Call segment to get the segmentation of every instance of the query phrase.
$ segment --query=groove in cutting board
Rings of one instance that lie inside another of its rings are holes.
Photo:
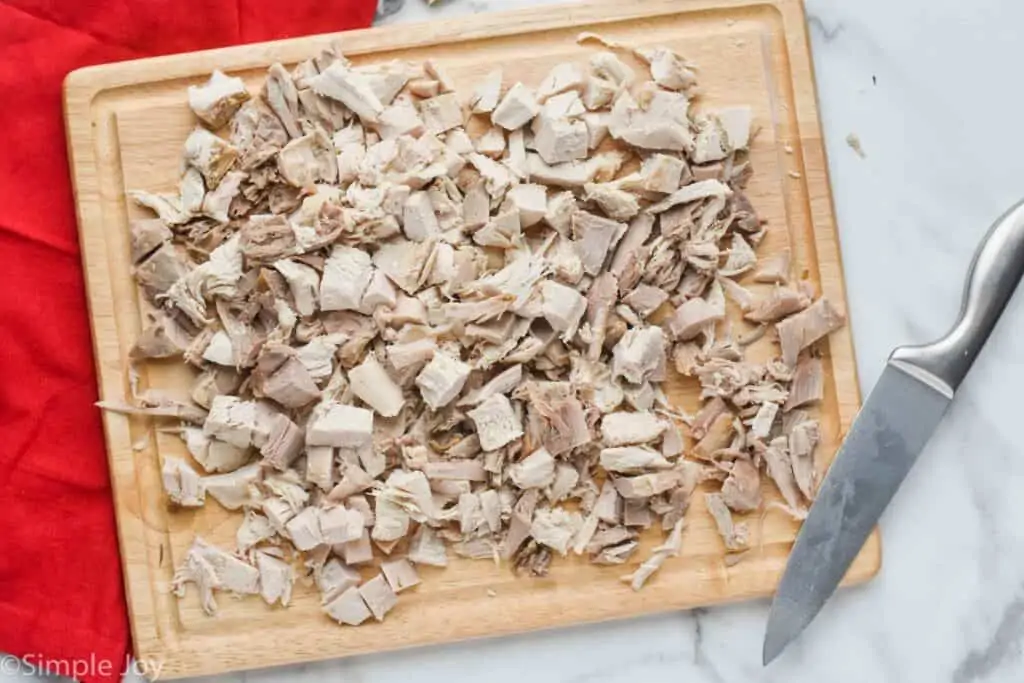
[[[102,399],[117,400],[128,396],[127,351],[143,325],[144,308],[129,271],[128,219],[145,213],[126,203],[125,190],[171,191],[176,188],[182,143],[194,123],[185,96],[186,85],[202,82],[214,67],[242,77],[255,90],[272,61],[294,64],[335,41],[357,63],[394,59],[438,59],[456,80],[459,92],[467,92],[491,67],[502,65],[507,80],[536,85],[554,63],[583,60],[597,47],[575,45],[575,36],[586,29],[632,45],[669,45],[699,64],[701,85],[708,105],[751,104],[759,129],[750,152],[755,171],[748,193],[753,203],[772,228],[759,255],[791,247],[797,264],[822,293],[845,306],[844,287],[802,6],[797,0],[752,3],[741,0],[649,0],[624,7],[606,3],[551,7],[414,26],[399,26],[216,50],[88,68],[71,74],[65,85],[65,112]],[[299,584],[290,609],[268,608],[258,597],[239,601],[221,594],[217,618],[203,615],[193,590],[181,603],[167,593],[172,574],[195,534],[230,547],[242,515],[225,511],[212,501],[199,511],[167,512],[159,478],[159,457],[185,453],[179,438],[157,432],[150,423],[107,413],[104,417],[135,651],[140,661],[162,661],[164,678],[217,673],[601,620],[770,595],[778,580],[798,526],[778,511],[750,516],[753,552],[733,568],[723,565],[724,549],[698,493],[688,513],[682,557],[669,560],[639,594],[618,580],[628,567],[596,567],[577,557],[556,560],[546,579],[514,578],[507,567],[458,559],[446,570],[422,568],[423,585],[406,593],[384,623],[351,628],[333,625],[320,612],[316,591]],[[823,441],[818,450],[820,469],[829,462],[860,404],[850,333],[847,327],[823,345],[827,379],[821,414]],[[141,371],[142,385],[184,391],[191,377],[177,365],[152,364]],[[875,532],[849,571],[848,583],[869,579],[880,567],[880,542]],[[696,391],[680,381],[667,388],[672,399],[690,410],[696,403]],[[649,533],[634,560],[642,559],[661,534]],[[136,453],[131,446],[148,433],[150,446]],[[779,499],[772,484],[764,484],[768,500]]]

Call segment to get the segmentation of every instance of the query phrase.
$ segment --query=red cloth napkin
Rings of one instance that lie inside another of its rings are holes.
[[[30,0],[0,0],[0,142],[0,651],[22,656],[34,668],[44,659],[55,665],[95,662],[88,670],[67,668],[84,681],[118,681],[130,644],[104,442],[96,402],[97,392],[61,110],[61,81],[70,70],[90,64],[368,26],[373,18],[377,0]]]

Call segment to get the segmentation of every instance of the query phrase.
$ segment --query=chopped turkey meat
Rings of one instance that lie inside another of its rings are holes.
[[[791,367],[795,366],[799,352],[842,326],[845,322],[845,318],[828,299],[822,297],[800,312],[789,316],[776,324],[784,362]]]
[[[494,124],[511,131],[519,128],[530,122],[538,113],[540,108],[534,95],[524,84],[518,82],[509,89],[491,114],[491,119]]]

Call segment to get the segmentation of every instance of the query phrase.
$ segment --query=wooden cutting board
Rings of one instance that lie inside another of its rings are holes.
[[[798,270],[826,296],[845,307],[844,286],[803,10],[799,0],[648,0],[629,3],[581,4],[296,39],[94,67],[71,73],[65,84],[66,121],[102,399],[123,401],[129,394],[126,353],[142,327],[144,310],[129,271],[128,219],[144,214],[126,202],[126,189],[175,190],[182,143],[194,123],[186,102],[185,86],[202,82],[214,67],[244,78],[255,92],[271,62],[293,64],[336,42],[357,64],[387,59],[438,59],[466,92],[492,67],[503,66],[507,82],[538,83],[554,63],[585,60],[596,47],[576,45],[577,33],[588,30],[635,46],[670,46],[698,63],[708,105],[752,104],[758,131],[750,150],[755,173],[749,189],[751,200],[771,229],[761,254],[792,248]],[[750,516],[753,550],[732,568],[723,563],[724,549],[699,494],[688,511],[683,556],[670,560],[639,594],[620,581],[661,537],[652,531],[629,567],[598,568],[577,557],[557,560],[546,579],[519,578],[490,562],[454,561],[447,570],[422,569],[423,585],[406,593],[384,623],[342,628],[322,616],[314,589],[301,581],[290,609],[269,608],[259,599],[219,598],[220,612],[214,619],[203,615],[193,590],[181,603],[168,594],[172,574],[195,534],[231,548],[240,517],[211,502],[201,511],[168,512],[159,479],[160,456],[185,454],[178,438],[158,432],[151,423],[108,413],[104,417],[135,652],[142,662],[162,662],[164,678],[224,672],[595,621],[771,595],[783,568],[798,526],[780,511]],[[818,449],[819,469],[826,468],[860,404],[849,328],[834,334],[822,347],[828,373],[821,412],[824,440]],[[142,370],[141,385],[184,391],[190,375],[177,365],[154,365]],[[876,532],[853,565],[846,582],[868,580],[880,567],[880,543]],[[672,398],[690,410],[697,404],[693,386],[678,380],[671,387]],[[773,485],[764,484],[767,500],[779,499]]]

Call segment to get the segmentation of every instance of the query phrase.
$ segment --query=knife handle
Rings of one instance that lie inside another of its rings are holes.
[[[944,384],[950,396],[958,388],[992,331],[1024,273],[1024,200],[1005,212],[991,227],[975,253],[969,268],[959,316],[951,331],[941,339],[927,345],[900,347],[893,351],[890,360],[901,361],[924,371]]]

